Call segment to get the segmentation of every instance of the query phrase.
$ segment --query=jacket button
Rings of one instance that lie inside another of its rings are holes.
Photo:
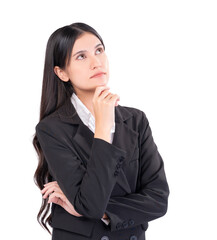
[[[130,219],[129,219],[128,223],[130,224],[128,225],[133,225],[134,224],[134,220]]]
[[[123,228],[127,228],[128,226],[127,220],[126,222],[125,220],[122,224]]]
[[[115,171],[114,174],[114,176],[117,176],[118,175],[118,171]]]
[[[122,228],[122,224],[120,223],[119,222],[116,226],[116,230],[117,228],[118,230]]]
[[[130,240],[137,240],[137,237],[134,235],[133,234],[130,238]]]
[[[109,237],[108,236],[104,236],[100,239],[103,240],[109,240]]]
[[[120,163],[121,162],[125,159],[124,158],[122,155],[119,159]]]
[[[117,163],[116,167],[119,168],[121,167],[121,164],[119,163]]]

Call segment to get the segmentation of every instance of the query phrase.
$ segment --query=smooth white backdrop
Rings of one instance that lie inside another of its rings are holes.
[[[180,240],[205,239],[212,240],[217,239],[216,226],[217,205],[216,149],[217,129],[216,98],[217,64],[217,8],[216,1],[207,0],[157,1],[86,1],[82,0],[76,1],[9,1],[1,2],[0,26],[1,30],[0,44],[1,88],[0,100],[1,116],[0,132],[1,156],[1,172],[0,176],[1,192],[1,235],[6,239],[18,239],[47,240],[51,237],[35,220],[41,204],[41,193],[32,180],[37,164],[37,156],[32,144],[32,138],[39,119],[39,111],[45,50],[47,41],[52,32],[58,28],[76,22],[84,22],[95,28],[100,34],[104,40],[110,65],[110,77],[109,84],[112,91],[120,96],[120,105],[138,108],[144,111],[149,119],[155,141],[165,164],[165,168],[170,189],[169,205],[167,214],[163,217],[149,223],[149,227],[146,233],[147,240]]]

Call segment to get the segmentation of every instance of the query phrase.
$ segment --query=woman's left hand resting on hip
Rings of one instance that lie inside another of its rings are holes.
[[[59,205],[65,209],[68,212],[73,215],[79,217],[84,215],[81,215],[75,210],[73,205],[71,204],[62,191],[59,186],[57,182],[58,181],[54,181],[43,185],[45,186],[43,190],[41,190],[41,193],[44,194],[43,197],[45,200],[49,194],[49,198],[48,203],[52,202]],[[108,218],[106,214],[104,214],[103,217],[104,219]]]

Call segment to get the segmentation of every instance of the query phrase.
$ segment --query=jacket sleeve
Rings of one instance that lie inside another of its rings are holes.
[[[65,195],[74,207],[77,212],[85,217],[99,219],[104,215],[112,190],[117,180],[119,170],[116,165],[121,166],[126,156],[126,151],[115,146],[100,138],[94,138],[89,159],[88,158],[87,168],[85,168],[82,162],[64,142],[63,136],[57,136],[55,133],[55,129],[52,129],[51,125],[41,122],[36,125],[36,134],[46,160],[47,161],[49,170],[51,174],[56,180]]]
[[[153,139],[152,132],[147,118],[144,112],[142,112],[142,118],[140,126],[140,159],[139,159],[141,166],[140,185],[139,189],[136,193],[132,193],[124,196],[117,197],[111,197],[109,201],[105,212],[109,218],[110,222],[109,226],[111,231],[119,230],[120,229],[133,227],[136,225],[143,224],[148,226],[148,222],[164,215],[167,211],[169,191],[169,187],[167,181],[164,169],[164,164],[161,156]]]

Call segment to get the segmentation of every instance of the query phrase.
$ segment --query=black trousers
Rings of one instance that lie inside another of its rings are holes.
[[[106,225],[100,220],[95,223],[95,225],[91,234],[91,236],[87,236],[80,234],[75,233],[61,229],[55,228],[53,228],[52,236],[52,240],[85,240],[89,239],[96,240],[145,240],[145,231],[140,224],[132,228],[117,230],[119,231],[110,232]]]

